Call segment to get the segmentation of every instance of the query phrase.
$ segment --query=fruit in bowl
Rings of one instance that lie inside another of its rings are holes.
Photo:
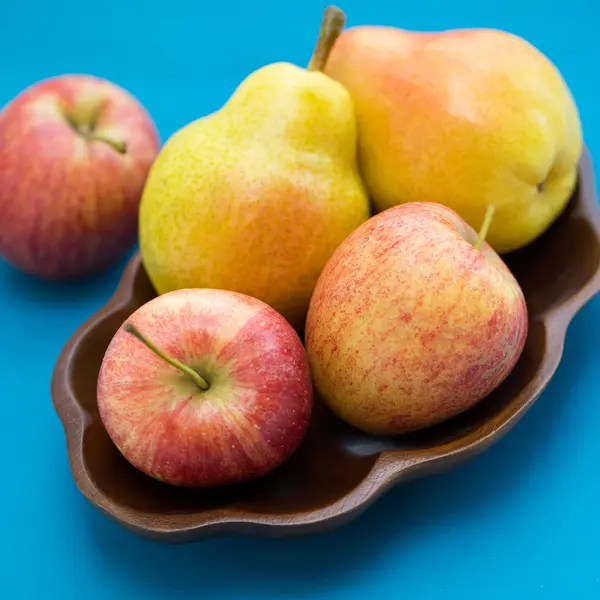
[[[395,435],[411,432],[440,423],[463,412],[491,393],[510,374],[523,350],[528,332],[527,306],[519,284],[497,253],[483,241],[493,215],[491,209],[479,235],[451,209],[434,203],[408,203],[382,212],[365,223],[342,243],[324,269],[312,297],[306,325],[306,347],[316,388],[332,410],[345,421],[366,432],[377,435]]]
[[[107,267],[126,254],[136,242],[139,202],[148,171],[159,150],[160,142],[153,121],[142,105],[127,91],[109,81],[86,75],[64,75],[36,83],[15,97],[0,113],[0,256],[16,268],[43,279],[62,280],[87,275]]]
[[[474,228],[479,228],[488,205],[494,205],[497,213],[486,239],[497,252],[504,253],[527,246],[550,226],[563,211],[575,188],[578,162],[582,153],[582,133],[577,107],[562,75],[549,59],[527,41],[506,32],[489,29],[456,30],[425,33],[380,26],[360,26],[346,30],[338,38],[328,58],[325,72],[350,90],[357,112],[360,167],[377,212],[402,203],[428,201],[449,206]]]
[[[158,294],[181,288],[210,287],[238,291],[263,300],[285,316],[295,327],[302,328],[312,291],[323,266],[343,239],[370,216],[370,206],[356,162],[356,127],[353,103],[345,87],[320,72],[329,50],[345,21],[341,10],[330,8],[325,13],[316,49],[308,69],[285,63],[269,64],[248,76],[219,111],[189,124],[169,139],[151,169],[140,207],[140,249],[146,270]]]
[[[590,154],[585,153],[576,194],[556,223],[533,244],[504,258],[517,278],[526,300],[531,320],[526,345],[516,366],[498,388],[475,406],[445,423],[406,435],[387,437],[369,435],[334,418],[320,401],[315,402],[309,430],[295,455],[270,475],[248,486],[228,486],[196,493],[166,485],[136,472],[112,444],[98,414],[95,382],[107,345],[126,317],[156,296],[138,253],[131,259],[114,296],[72,335],[61,352],[53,374],[52,391],[53,403],[64,427],[72,475],[80,492],[95,508],[138,535],[169,543],[191,542],[222,535],[285,536],[314,533],[338,527],[358,517],[388,491],[410,479],[450,470],[483,452],[511,431],[535,404],[560,363],[566,330],[571,319],[600,289],[600,215]],[[516,460],[528,461],[525,452]]]
[[[304,437],[312,410],[312,384],[304,348],[298,335],[285,319],[269,306],[256,299],[230,291],[191,288],[167,293],[142,304],[114,336],[103,357],[97,384],[97,398],[99,413],[109,436],[128,461],[145,474],[169,484],[188,487],[209,487],[243,482],[268,474],[290,457]]]

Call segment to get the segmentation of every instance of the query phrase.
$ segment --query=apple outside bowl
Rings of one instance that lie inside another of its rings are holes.
[[[581,160],[578,185],[565,211],[544,235],[528,247],[503,257],[523,288],[528,305],[530,328],[524,352],[513,371],[498,389],[470,410],[440,425],[408,435],[391,438],[369,437],[338,420],[316,397],[313,417],[307,436],[292,458],[270,475],[246,484],[210,490],[182,489],[159,482],[139,472],[124,459],[106,433],[97,411],[96,382],[103,355],[115,332],[136,309],[156,295],[143,268],[139,254],[132,258],[112,299],[76,331],[64,347],[55,366],[52,382],[53,403],[64,427],[72,473],[79,490],[98,509],[133,532],[157,540],[175,543],[188,542],[219,534],[278,536],[312,533],[340,525],[364,511],[387,489],[411,478],[445,471],[480,453],[506,434],[536,401],[554,373],[561,358],[567,327],[576,312],[600,290],[600,217],[591,158],[586,150]]]

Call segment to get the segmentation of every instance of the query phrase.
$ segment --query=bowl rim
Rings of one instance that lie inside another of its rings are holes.
[[[443,471],[480,454],[509,432],[533,405],[554,374],[562,357],[567,328],[575,315],[600,289],[600,266],[585,285],[544,315],[543,321],[547,332],[545,346],[553,350],[545,353],[536,376],[489,422],[466,435],[438,447],[428,449],[383,451],[378,455],[366,476],[358,485],[330,504],[316,509],[290,513],[263,514],[233,509],[211,509],[195,514],[150,514],[117,504],[99,490],[89,472],[83,456],[83,436],[92,419],[77,401],[71,385],[71,366],[80,341],[111,315],[129,305],[132,300],[133,286],[127,284],[143,266],[139,250],[129,261],[111,298],[73,333],[63,348],[56,362],[51,381],[51,392],[53,405],[63,425],[71,471],[78,489],[99,510],[128,529],[141,535],[162,541],[175,542],[188,541],[223,533],[251,534],[269,536],[309,533],[345,522],[365,510],[391,486],[413,477]],[[579,164],[579,185],[580,210],[600,241],[600,210],[597,199],[592,159],[585,145]]]

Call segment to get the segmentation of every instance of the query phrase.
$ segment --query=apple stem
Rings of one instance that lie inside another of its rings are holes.
[[[189,376],[200,389],[204,391],[209,389],[209,383],[203,378],[194,370],[189,367],[178,360],[166,354],[156,346],[144,335],[139,331],[135,325],[128,321],[124,326],[124,330],[140,340],[144,344],[152,351],[169,364]]]
[[[495,205],[488,205],[484,217],[482,225],[475,243],[474,247],[479,250],[485,239],[489,231],[491,224],[495,211]]]
[[[341,9],[335,6],[329,6],[325,9],[320,28],[317,42],[312,56],[308,66],[308,70],[313,71],[322,71],[325,66],[332,47],[342,31],[346,22],[346,15]]]
[[[121,154],[126,154],[126,143],[122,141],[113,139],[109,137],[93,133],[81,133],[89,141],[96,141],[105,143]]]

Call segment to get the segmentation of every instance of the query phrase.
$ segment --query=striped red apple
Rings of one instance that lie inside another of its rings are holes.
[[[108,81],[87,75],[64,75],[39,82],[26,89],[5,106],[0,114],[0,256],[17,268],[40,278],[56,280],[86,275],[111,265],[134,245],[137,236],[138,206],[149,169],[159,151],[160,143],[153,121],[142,105],[129,92]]]
[[[126,459],[139,470],[156,479],[174,485],[192,487],[209,487],[243,482],[266,475],[289,458],[302,440],[308,426],[312,407],[312,384],[305,350],[297,333],[283,317],[269,306],[250,296],[224,290],[190,289],[166,293],[141,306],[117,332],[108,347],[101,366],[97,387],[98,409],[108,434]]]

